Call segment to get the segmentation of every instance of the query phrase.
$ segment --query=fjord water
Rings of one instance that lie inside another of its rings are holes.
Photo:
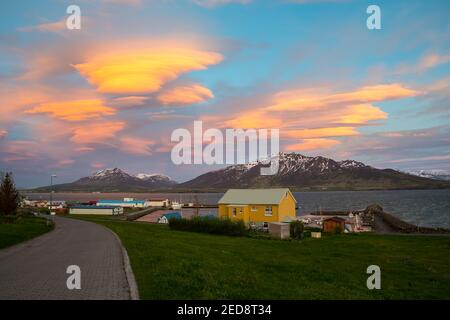
[[[328,210],[356,210],[363,209],[370,204],[378,203],[388,212],[405,221],[421,226],[450,228],[450,190],[396,190],[374,191],[346,191],[300,192],[293,193],[299,204],[298,214],[302,215],[313,211]],[[77,201],[85,201],[101,199],[120,199],[126,197],[133,197],[139,199],[166,197],[174,201],[186,203],[193,203],[198,202],[204,204],[216,204],[224,193],[101,193],[97,194],[91,193],[57,193],[52,197],[56,200]],[[32,199],[48,199],[48,194],[42,193],[30,193],[25,195]]]

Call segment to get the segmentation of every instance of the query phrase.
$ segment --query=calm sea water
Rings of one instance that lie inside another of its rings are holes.
[[[380,204],[386,211],[393,214],[406,221],[420,226],[441,227],[450,228],[450,190],[395,190],[391,191],[356,191],[312,192],[293,192],[299,204],[299,214],[306,214],[313,211],[324,210],[356,210],[365,208],[369,204],[376,203]],[[159,193],[102,193],[98,194],[88,193],[56,193],[53,200],[80,201],[85,201],[101,199],[120,199],[126,197],[133,197],[138,199],[142,199],[164,197],[176,201],[186,203],[197,201],[206,204],[216,204],[222,195],[222,193],[189,194]],[[25,194],[31,199],[48,199],[50,195],[41,193]]]

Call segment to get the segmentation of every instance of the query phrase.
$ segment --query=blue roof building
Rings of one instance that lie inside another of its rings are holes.
[[[102,200],[98,200],[97,205],[98,206],[106,206],[125,207],[132,207],[141,208],[148,207],[149,205],[148,201],[144,200],[140,200],[130,199],[126,198],[128,199],[120,200],[108,200],[104,199]]]
[[[181,219],[182,217],[181,213],[177,211],[178,212],[169,212],[164,214],[158,219],[158,223],[162,223],[166,224],[168,223],[170,219]]]

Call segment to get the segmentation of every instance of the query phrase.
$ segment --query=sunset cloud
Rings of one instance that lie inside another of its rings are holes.
[[[163,92],[156,97],[162,104],[169,105],[188,105],[196,103],[200,103],[213,98],[214,96],[212,92],[209,89],[198,84],[193,84],[191,85],[181,86],[173,88]]]
[[[287,137],[304,139],[311,138],[335,137],[344,136],[348,136],[359,135],[359,132],[353,127],[331,127],[329,128],[321,128],[307,129],[291,130],[283,134]]]
[[[127,97],[123,97],[115,98],[113,101],[114,104],[120,106],[140,106],[145,104],[149,98],[150,97],[142,96],[125,96]]]
[[[400,84],[394,84],[367,86],[348,92],[332,94],[326,94],[318,92],[303,90],[295,90],[280,92],[275,97],[275,104],[267,108],[270,110],[276,111],[291,110],[297,110],[319,109],[327,105],[348,103],[355,104],[399,99],[409,97],[413,97],[419,95],[420,93],[414,90],[406,88]]]
[[[62,160],[58,160],[54,165],[51,166],[54,168],[63,168],[71,165],[75,163],[75,160],[71,159],[60,159]]]
[[[151,93],[160,90],[163,84],[175,79],[181,75],[190,71],[203,70],[209,66],[219,63],[223,58],[220,54],[213,52],[190,49],[180,47],[160,48],[148,47],[125,51],[118,51],[105,53],[96,55],[84,63],[73,65],[91,84],[96,86],[98,91],[102,93],[133,94]]]
[[[57,102],[45,103],[40,104],[33,108],[25,112],[29,114],[34,114],[47,113],[56,118],[69,121],[77,121],[100,117],[106,115],[115,115],[115,109],[105,106],[103,100],[99,99],[91,99],[89,100],[81,100]]]
[[[400,84],[383,84],[362,87],[352,91],[337,93],[331,93],[321,90],[307,89],[282,91],[274,95],[267,107],[258,108],[236,115],[224,123],[228,126],[235,128],[278,128],[282,139],[290,139],[286,151],[301,151],[328,148],[340,144],[339,140],[326,138],[335,138],[359,135],[357,128],[379,120],[384,120],[388,118],[388,114],[370,103],[417,96],[419,92],[405,87]],[[292,143],[292,139],[298,139],[299,143]]]
[[[124,137],[120,139],[121,144],[120,147],[121,151],[131,154],[138,155],[150,155],[151,153],[150,146],[156,143],[152,140],[134,137]]]
[[[111,144],[111,139],[115,138],[116,134],[120,131],[125,128],[125,123],[120,121],[112,121],[110,122],[106,122],[94,123],[78,127],[73,130],[73,135],[71,141],[77,144]]]
[[[20,28],[19,31],[28,32],[36,31],[43,32],[52,32],[56,33],[65,30],[67,30],[66,23],[66,19],[61,19],[61,20],[54,22],[52,22],[42,23],[35,26],[29,27]]]
[[[341,143],[337,140],[329,139],[303,139],[302,142],[295,144],[287,145],[286,150],[289,151],[308,151],[327,148],[334,146]]]
[[[450,54],[446,54],[430,53],[422,56],[418,62],[413,64],[405,64],[401,65],[395,69],[394,73],[397,74],[421,73],[442,64],[449,63],[450,61]]]

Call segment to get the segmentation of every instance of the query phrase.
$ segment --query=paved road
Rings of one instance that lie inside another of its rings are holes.
[[[56,224],[55,230],[23,244],[5,249],[0,251],[0,299],[130,299],[130,292],[125,272],[121,247],[115,236],[107,229],[94,223],[59,217],[52,217]],[[70,275],[65,273],[68,265],[78,265],[81,270],[81,290],[68,290],[66,283],[67,279]]]

